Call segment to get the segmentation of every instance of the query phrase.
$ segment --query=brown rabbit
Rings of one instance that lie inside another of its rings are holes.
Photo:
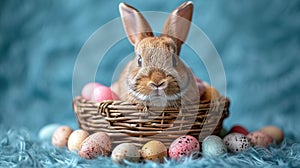
[[[139,11],[133,7],[123,3],[119,4],[119,8],[125,30],[129,40],[135,48],[135,58],[129,62],[121,74],[118,81],[114,84],[112,89],[117,93],[121,100],[140,104],[156,106],[173,106],[177,107],[186,104],[199,101],[199,94],[193,74],[189,68],[180,60],[179,55],[181,47],[187,36],[190,26],[193,10],[193,6],[192,2],[186,2],[173,11],[169,16],[164,26],[160,37],[154,37],[151,28],[148,23]]]

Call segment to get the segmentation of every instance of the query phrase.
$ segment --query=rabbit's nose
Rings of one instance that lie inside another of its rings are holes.
[[[159,89],[163,89],[167,87],[167,81],[164,80],[159,82],[150,81],[148,84],[151,88],[151,89],[155,90]]]

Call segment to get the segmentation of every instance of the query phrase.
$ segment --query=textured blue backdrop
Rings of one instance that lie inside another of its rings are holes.
[[[86,1],[80,0],[58,1],[45,1],[21,0],[19,1],[0,1],[0,8],[0,123],[6,127],[26,127],[35,133],[44,125],[55,122],[77,126],[71,106],[72,98],[72,75],[77,55],[85,42],[98,28],[112,19],[119,17],[118,4],[122,1]],[[299,131],[300,107],[299,99],[300,87],[300,30],[300,1],[293,0],[281,1],[277,0],[251,1],[244,0],[240,1],[235,0],[221,1],[214,0],[208,1],[194,1],[195,7],[193,22],[203,30],[212,41],[221,56],[224,65],[227,81],[227,95],[231,100],[231,114],[224,124],[227,128],[235,124],[242,124],[250,130],[254,130],[264,125],[272,124],[281,127],[289,137],[299,139],[300,137]],[[127,0],[126,2],[136,7],[142,11],[157,11],[170,12],[184,1],[165,1],[157,0],[147,1]],[[109,60],[107,60],[104,70],[97,77],[98,81],[108,85],[112,71]],[[127,40],[123,46],[127,53],[133,49]],[[121,55],[124,51],[115,49],[110,53]],[[202,79],[207,80],[207,75],[197,72]]]

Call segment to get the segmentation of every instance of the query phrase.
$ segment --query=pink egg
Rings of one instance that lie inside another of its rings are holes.
[[[83,87],[83,88],[81,92],[81,95],[84,99],[91,100],[91,98],[94,88],[95,88],[99,86],[104,86],[98,83],[92,82],[87,84]]]
[[[100,86],[95,87],[92,93],[91,100],[99,102],[101,102],[105,100],[117,100],[119,99],[117,95],[108,87],[102,85]]]
[[[261,131],[257,131],[253,132],[247,135],[247,137],[250,141],[253,146],[267,147],[273,143],[273,138],[269,135],[268,134]]]
[[[183,157],[185,156],[187,157],[193,154],[197,154],[199,152],[200,148],[200,146],[198,140],[192,136],[188,135],[186,135],[178,138],[174,141],[172,143],[169,148],[169,157],[174,159],[178,159]]]
[[[86,159],[93,159],[99,156],[107,156],[110,154],[111,146],[111,140],[108,134],[107,134],[103,132],[98,132],[89,136],[82,142],[78,151],[78,155]]]
[[[206,88],[204,84],[198,77],[194,76],[195,80],[196,80],[196,84],[199,90],[199,95],[201,95],[205,92]]]

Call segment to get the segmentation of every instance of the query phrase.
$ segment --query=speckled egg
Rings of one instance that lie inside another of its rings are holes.
[[[226,136],[225,136],[223,140],[225,144],[230,152],[237,153],[241,151],[243,151],[247,149],[252,146],[251,145],[250,141],[245,135],[238,133],[231,133]]]
[[[89,133],[83,130],[80,129],[78,130],[73,131],[69,137],[68,142],[68,149],[71,151],[79,150],[80,146],[80,145],[89,135]]]
[[[247,136],[247,137],[250,141],[253,146],[267,147],[273,143],[273,138],[269,135],[268,134],[261,131],[254,131],[256,132],[249,133]]]
[[[81,95],[84,99],[91,100],[91,98],[94,88],[95,88],[99,86],[104,86],[98,83],[92,82],[87,84],[83,87],[83,88],[81,92]]]
[[[117,100],[119,99],[117,95],[108,87],[101,85],[96,87],[95,87],[93,91],[91,96],[91,100],[99,102],[101,102],[105,100]]]
[[[282,141],[284,137],[284,133],[283,132],[280,128],[273,126],[267,126],[262,128],[258,131],[260,131],[264,132],[268,134],[275,140],[277,144],[280,144]]]
[[[182,157],[187,157],[193,154],[196,156],[200,149],[200,146],[198,140],[192,136],[188,135],[186,135],[178,138],[174,141],[172,143],[169,148],[169,157],[174,159],[178,159]]]
[[[167,149],[163,143],[159,141],[149,141],[143,146],[141,150],[141,154],[144,159],[153,161],[158,162],[162,162],[164,161],[164,157],[167,157]]]
[[[54,123],[54,124],[45,125],[45,126],[41,128],[38,134],[38,136],[40,140],[44,140],[51,141],[52,136],[57,128],[61,126],[62,125],[58,124]]]
[[[58,127],[55,131],[52,136],[52,144],[57,147],[63,147],[67,146],[68,140],[68,139],[70,135],[73,131],[70,127],[66,126],[62,126]]]
[[[244,135],[248,135],[249,134],[248,130],[243,127],[239,125],[234,125],[229,132],[230,133],[240,133]]]
[[[123,143],[118,145],[117,145],[112,152],[111,157],[114,162],[121,164],[123,164],[125,159],[126,160],[132,162],[138,162],[140,159],[140,155],[139,148],[135,145],[132,143]]]
[[[223,154],[227,153],[227,148],[223,141],[220,137],[214,135],[210,135],[205,138],[202,143],[202,152],[203,156],[219,156]]]
[[[86,159],[93,159],[99,156],[107,156],[110,154],[111,146],[111,141],[110,137],[105,133],[103,132],[98,132],[88,136],[81,144],[78,153],[78,155]]]

